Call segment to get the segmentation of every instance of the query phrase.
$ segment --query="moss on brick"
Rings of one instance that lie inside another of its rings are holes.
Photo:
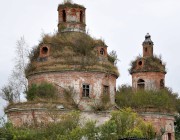
[[[131,62],[131,69],[130,67],[129,72],[130,74],[140,72],[161,72],[166,73],[165,63],[162,62],[161,57],[154,56],[150,57],[142,57],[141,56],[137,57],[134,61]],[[142,65],[140,66],[138,66],[138,62],[141,61],[142,63]]]
[[[107,58],[102,59],[104,60],[100,60],[96,50],[97,45],[98,46],[107,47],[107,45],[102,40],[98,40],[93,38],[87,34],[78,32],[69,32],[67,33],[63,33],[59,34],[59,33],[52,35],[44,35],[40,43],[32,52],[30,56],[30,62],[26,70],[26,74],[27,76],[34,73],[50,71],[63,71],[67,70],[84,71],[97,71],[111,73],[117,76],[119,75],[117,67],[113,65],[113,63]],[[40,48],[43,44],[51,46],[50,47],[50,53],[49,57],[43,59],[39,57],[39,52]]]
[[[59,4],[58,9],[58,11],[61,7],[61,9],[68,8],[79,8],[84,9],[86,8],[82,5],[77,4],[68,2],[67,3],[61,4]]]

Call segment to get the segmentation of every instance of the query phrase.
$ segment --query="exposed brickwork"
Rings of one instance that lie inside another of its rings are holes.
[[[43,62],[42,65],[37,65],[37,67],[42,67],[42,69],[38,71],[33,71],[28,77],[29,86],[33,84],[36,84],[44,82],[48,82],[53,84],[58,87],[59,93],[59,97],[63,97],[63,93],[64,89],[68,89],[71,86],[76,94],[74,98],[77,104],[79,102],[79,109],[82,110],[81,115],[81,120],[84,121],[86,117],[87,119],[96,120],[98,124],[102,124],[111,118],[110,112],[93,113],[91,107],[95,100],[101,101],[101,98],[104,91],[104,87],[108,88],[109,95],[111,104],[115,104],[115,98],[116,80],[118,76],[106,71],[103,72],[103,67],[101,68],[101,72],[88,70],[86,71],[80,70],[78,71],[74,69],[79,66],[77,64],[71,65],[71,70],[67,70],[70,66],[63,71],[62,69],[57,69],[56,72],[51,69],[46,69],[42,66],[49,61],[45,59],[37,59],[37,63],[39,62]],[[135,62],[135,66],[131,68],[132,80],[132,86],[134,89],[138,89],[138,81],[144,84],[142,87],[149,90],[152,89],[160,89],[165,78],[165,70],[164,66],[158,58],[157,64],[162,66],[157,69],[155,64],[156,72],[149,67],[143,67],[151,63],[145,63],[146,58],[153,57],[153,43],[149,34],[147,34],[143,43],[143,57],[136,61]],[[6,112],[8,119],[16,126],[21,126],[25,124],[47,123],[60,120],[60,116],[66,113],[70,113],[70,110],[63,109],[59,109],[58,107],[52,109],[44,107],[44,105],[32,105],[28,107],[23,105],[18,106],[14,105],[13,107],[7,109]],[[80,5],[70,3],[67,3],[59,5],[58,10],[58,29],[59,33],[72,31],[81,32],[86,32],[85,8]],[[140,113],[144,120],[152,122],[156,130],[159,134],[162,127],[166,130],[162,140],[168,140],[168,133],[171,134],[171,140],[175,140],[174,133],[174,116],[167,114],[154,113]],[[99,46],[94,49],[96,49],[100,60],[106,61],[108,55],[107,51],[107,47],[103,46]],[[51,60],[50,46],[46,45],[42,45],[40,48],[39,58],[44,58],[49,57]],[[89,91],[89,97],[84,97],[82,96],[84,84],[88,85]],[[82,112],[84,111],[90,111],[88,112]],[[45,69],[43,73],[42,71]]]
[[[148,57],[153,55],[153,46],[151,45],[143,45],[143,57]]]
[[[104,57],[106,57],[106,59],[108,54],[107,51],[107,47],[101,46],[100,46],[96,47],[96,48],[99,56]]]
[[[164,129],[165,131],[164,135],[162,136],[162,140],[169,140],[168,137],[168,133],[171,134],[171,140],[175,140],[174,122],[175,120],[173,115],[169,114],[157,113],[147,112],[145,113],[140,113],[145,121],[151,122],[153,125],[155,129],[158,134],[161,134],[161,129]]]
[[[69,111],[68,110],[64,110],[52,109],[51,110],[44,108],[36,108],[33,106],[31,106],[31,108],[22,109],[22,108],[11,109],[7,110],[8,112],[7,114],[10,121],[16,126],[21,126],[24,124],[31,124],[35,125],[39,123],[43,123],[54,122],[60,121],[60,117],[64,114],[69,113]],[[144,121],[152,123],[156,131],[157,135],[160,134],[161,134],[161,129],[163,129],[166,131],[165,132],[162,137],[162,140],[169,140],[168,137],[168,133],[171,134],[171,140],[175,140],[174,131],[174,116],[170,114],[165,114],[150,112],[146,112],[144,113],[140,113]],[[97,125],[100,125],[104,123],[110,119],[111,117],[111,112],[106,112],[108,111],[104,112],[100,112],[98,113],[90,112],[81,112],[81,119],[80,121],[84,123],[85,122],[90,120],[98,122],[97,123]]]
[[[138,81],[139,79],[143,79],[145,82],[145,89],[149,90],[154,89],[160,89],[161,85],[160,87],[160,83],[161,79],[165,79],[165,74],[160,72],[142,72],[140,73],[133,73],[132,76],[132,86],[134,89],[138,89]]]
[[[50,49],[49,45],[43,45],[40,47],[40,51],[39,56],[40,58],[47,57],[48,57],[50,53]]]
[[[114,104],[115,98],[116,77],[116,76],[104,73],[96,72],[84,72],[67,71],[63,72],[53,72],[37,74],[30,76],[29,75],[28,81],[30,86],[33,83],[41,83],[46,81],[47,82],[52,83],[58,87],[59,91],[61,91],[70,87],[73,87],[74,90],[77,94],[75,98],[77,103],[81,102],[80,103],[80,108],[83,110],[90,110],[90,106],[88,105],[92,104],[95,99],[100,100],[101,96],[103,93],[103,86],[107,86],[109,87],[109,91],[111,104]],[[86,98],[82,97],[83,84],[86,84],[90,85],[90,93],[89,98]]]
[[[154,43],[152,42],[151,37],[148,33],[145,37],[145,41],[143,43],[143,57],[139,57],[138,59],[134,61],[131,68],[130,73],[132,76],[132,86],[134,90],[141,88],[142,90],[142,88],[146,90],[157,90],[163,88],[164,88],[165,82],[165,76],[166,72],[165,70],[165,66],[159,58],[155,57],[154,56],[153,51],[153,47]]]
[[[35,108],[32,104],[31,108],[21,109],[23,108],[10,109],[6,111],[8,119],[12,122],[13,125],[18,127],[26,124],[27,125],[35,125],[43,123],[55,122],[60,121],[61,116],[65,114],[70,113],[70,111],[68,110],[49,109],[45,108]],[[83,123],[88,122],[86,121],[92,120],[97,122],[97,125],[100,125],[109,120],[111,116],[110,113],[111,112],[101,112],[97,113],[91,112],[84,112],[82,111],[80,115],[80,121]]]
[[[162,62],[160,58],[154,57],[153,52],[153,44],[155,44],[151,41],[151,37],[148,33],[145,37],[145,41],[143,43],[143,57],[138,58],[133,62],[132,67],[130,71],[130,73],[132,76],[132,86],[134,90],[142,89],[147,90],[158,90],[165,87],[165,75],[166,73],[165,66]],[[161,134],[161,129],[165,129],[165,134],[163,135],[162,140],[169,140],[169,137],[171,140],[175,140],[174,129],[174,122],[175,120],[173,115],[168,115],[170,114],[160,112],[156,113],[152,113],[145,112],[147,113],[140,113],[146,122],[147,121],[148,121],[152,123],[156,130],[156,134]]]
[[[59,32],[74,31],[85,32],[86,23],[85,18],[85,8],[80,6],[78,7],[73,7],[75,6],[71,4],[67,5],[66,4],[62,6],[59,6],[58,10],[59,20],[58,26]]]

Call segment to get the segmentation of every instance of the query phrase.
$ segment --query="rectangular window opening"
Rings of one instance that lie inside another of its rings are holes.
[[[83,84],[83,91],[82,96],[85,97],[89,97],[90,90],[90,86],[87,84]]]
[[[109,86],[104,85],[103,88],[103,93],[107,95],[108,93],[109,95]]]
[[[171,140],[171,133],[168,133],[168,140]]]

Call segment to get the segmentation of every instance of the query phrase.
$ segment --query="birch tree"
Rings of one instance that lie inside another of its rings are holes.
[[[25,74],[25,70],[28,62],[29,61],[28,56],[29,52],[28,50],[28,46],[26,42],[25,41],[24,37],[21,37],[20,40],[17,41],[16,48],[16,54],[14,60],[15,60],[15,64],[11,74],[8,80],[8,84],[6,85],[1,89],[0,96],[4,99],[9,102],[20,102],[21,98],[21,94],[27,91],[28,84],[27,79]]]

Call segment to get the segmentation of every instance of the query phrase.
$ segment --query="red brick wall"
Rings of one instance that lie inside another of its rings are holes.
[[[75,8],[68,7],[64,8],[60,8],[58,12],[59,18],[59,24],[58,22],[59,31],[78,31],[85,32],[86,23],[85,18],[85,9],[83,8]],[[65,10],[66,14],[66,22],[63,21],[63,10]],[[83,14],[82,15],[82,23],[80,20],[80,14],[81,10]]]
[[[11,110],[7,110],[6,114],[7,114],[9,120],[11,121],[13,125],[17,126],[21,126],[24,124],[44,123],[54,122],[59,121],[60,116],[64,114],[70,112],[67,110],[49,110],[45,108],[39,107],[36,106],[39,105],[40,107],[40,104],[35,104],[28,107],[26,107],[22,105],[16,106],[15,106],[14,110],[13,107],[9,109]],[[160,131],[163,127],[165,131],[165,132],[163,136],[162,135],[162,140],[168,140],[168,133],[172,134],[171,135],[171,140],[175,140],[174,129],[174,116],[171,114],[164,114],[149,112],[140,113],[140,116],[141,114],[143,120],[147,122],[151,122],[153,125],[155,129],[157,134],[160,134]],[[91,112],[81,112],[82,120],[80,121],[84,122],[85,120],[83,119],[97,121],[97,123],[103,124],[111,118],[110,113],[111,112],[101,112],[97,113]]]
[[[165,80],[165,74],[160,72],[140,72],[138,73],[133,73],[132,76],[132,87],[135,89],[137,89],[137,82],[139,79],[143,79],[145,82],[145,89],[160,89],[160,80],[163,79]]]
[[[173,115],[171,114],[155,113],[145,112],[147,113],[140,113],[142,116],[144,120],[144,121],[151,122],[153,125],[155,129],[157,134],[161,134],[161,129],[163,128],[165,131],[164,135],[162,136],[162,140],[168,140],[168,133],[172,134],[171,135],[171,140],[175,140],[174,125],[175,120]]]
[[[82,109],[85,110],[89,110],[90,108],[88,107],[91,102],[92,104],[92,100],[91,99],[97,99],[98,100],[100,99],[103,92],[103,86],[109,86],[109,91],[111,103],[114,104],[115,98],[116,76],[108,74],[99,72],[82,72],[68,71],[70,72],[64,71],[66,72],[53,72],[37,74],[29,76],[28,79],[29,85],[31,85],[33,83],[49,82],[55,84],[53,85],[58,85],[59,91],[62,91],[63,88],[73,87],[75,92],[77,93],[77,96],[75,98],[77,102],[81,101],[82,104],[80,104]],[[90,100],[89,98],[82,98],[82,85],[85,84],[89,84],[90,86]]]

